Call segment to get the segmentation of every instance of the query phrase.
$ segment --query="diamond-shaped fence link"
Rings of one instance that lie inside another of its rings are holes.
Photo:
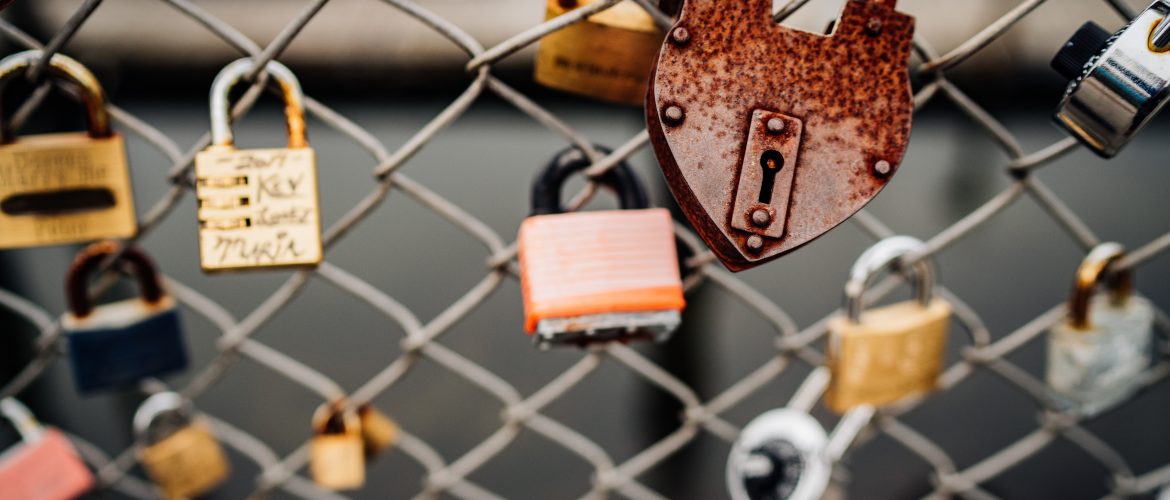
[[[644,500],[663,497],[638,480],[704,433],[730,443],[740,430],[721,416],[787,372],[792,363],[821,366],[825,356],[813,346],[827,334],[827,316],[802,329],[780,306],[720,266],[693,233],[680,225],[675,232],[691,250],[687,290],[704,283],[722,289],[769,323],[775,333],[775,356],[707,401],[685,383],[635,350],[619,343],[588,349],[575,364],[528,396],[486,368],[442,345],[443,334],[517,274],[515,245],[455,203],[399,172],[418,152],[485,94],[494,94],[582,150],[594,164],[585,174],[594,178],[648,146],[648,134],[643,130],[606,156],[595,150],[592,142],[548,110],[491,74],[494,63],[556,31],[616,4],[619,0],[600,1],[526,30],[488,49],[459,27],[411,0],[382,0],[385,5],[413,17],[467,53],[466,70],[474,77],[467,89],[401,146],[393,151],[372,134],[319,101],[306,97],[306,109],[314,118],[346,136],[374,158],[370,192],[323,234],[327,250],[355,229],[394,191],[407,195],[480,242],[488,251],[483,279],[433,319],[424,323],[406,306],[356,275],[327,261],[315,270],[297,271],[247,315],[237,319],[211,297],[170,278],[167,285],[180,302],[219,328],[218,355],[179,392],[196,401],[243,358],[259,364],[329,401],[344,397],[349,405],[362,405],[391,388],[425,358],[483,390],[504,405],[502,424],[484,440],[450,461],[405,428],[397,447],[425,470],[420,497],[499,498],[467,478],[505,450],[521,432],[532,431],[578,456],[593,468],[592,490],[579,492],[587,497],[615,495]],[[995,498],[981,486],[1040,452],[1057,439],[1065,440],[1099,462],[1111,476],[1111,496],[1149,494],[1170,481],[1170,464],[1137,475],[1116,450],[1083,427],[1079,417],[1059,411],[1044,383],[1004,358],[1041,334],[1065,316],[1064,306],[1058,306],[995,341],[977,312],[947,289],[938,292],[955,306],[955,318],[972,340],[959,359],[942,373],[940,391],[948,391],[983,369],[1002,378],[1045,409],[1034,432],[965,468],[958,468],[945,449],[899,418],[922,401],[918,399],[880,410],[855,444],[855,450],[880,433],[895,441],[933,468],[931,497]],[[949,53],[939,54],[920,35],[915,41],[916,65],[911,69],[921,83],[913,99],[917,110],[934,100],[947,100],[975,123],[1011,158],[1004,171],[1012,182],[998,194],[927,241],[927,250],[914,258],[928,258],[956,243],[1025,197],[1030,197],[1086,252],[1101,240],[1034,172],[1078,147],[1070,137],[1029,153],[1006,127],[947,78],[947,73],[1012,28],[1044,2],[1023,1]],[[403,329],[402,354],[361,386],[347,390],[321,372],[252,338],[252,334],[279,314],[314,277],[369,304]],[[616,461],[606,449],[576,430],[541,412],[592,374],[603,363],[619,363],[679,401],[684,408],[677,430],[622,462]],[[299,474],[308,461],[308,442],[282,458],[257,438],[223,420],[210,416],[218,436],[230,447],[259,465],[255,494],[276,491],[307,498],[336,498]],[[108,111],[122,130],[138,135],[171,160],[169,191],[141,216],[140,236],[146,234],[175,213],[174,207],[192,190],[192,157],[210,143],[210,132],[185,149],[149,123],[112,104]],[[189,0],[162,0],[256,62],[257,69],[278,57],[328,1],[312,0],[264,47]],[[36,357],[0,390],[0,397],[14,396],[34,381],[61,353],[61,330],[54,314],[15,293],[0,288],[0,305],[40,330]],[[134,446],[111,454],[73,436],[83,458],[98,470],[98,489],[112,489],[133,497],[157,497],[154,486],[128,473],[136,462]],[[0,20],[0,32],[17,46],[45,51],[41,66],[75,34],[103,1],[86,0],[48,42],[37,40],[9,22]],[[1118,267],[1128,270],[1163,255],[1170,246],[1169,233],[1131,251]],[[875,240],[896,234],[881,221],[864,210],[851,220]],[[236,117],[246,113],[265,88],[266,76],[258,73],[232,113]],[[18,128],[49,92],[48,82],[32,93],[7,126]],[[1162,359],[1145,373],[1144,385],[1150,386],[1170,373],[1170,364]],[[648,0],[636,0],[666,29],[672,21]],[[792,0],[776,11],[781,21],[808,0]],[[1159,310],[1156,323],[1162,338],[1170,332],[1170,316]],[[592,182],[572,201],[575,208],[586,203],[596,188]],[[1119,0],[1105,0],[1124,19],[1135,13]],[[899,279],[889,278],[870,293],[887,295]],[[814,403],[798,392],[791,404],[808,409]],[[167,389],[161,382],[151,381],[142,388],[148,392]],[[35,79],[43,68],[37,67],[28,75]]]

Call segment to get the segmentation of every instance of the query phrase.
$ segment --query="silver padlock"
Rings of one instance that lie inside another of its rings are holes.
[[[1117,33],[1112,34],[1093,22],[1086,22],[1061,49],[1052,62],[1052,67],[1071,81],[1054,118],[1057,123],[1100,156],[1111,159],[1165,104],[1170,91],[1170,22],[1165,21],[1170,10],[1170,0],[1156,0]]]
[[[1094,296],[1094,291],[1108,267],[1124,255],[1123,247],[1115,243],[1106,243],[1092,250],[1078,269],[1066,319],[1051,329],[1048,340],[1047,382],[1056,393],[1058,406],[1086,416],[1100,413],[1127,398],[1137,390],[1141,374],[1150,364],[1153,332],[1154,310],[1149,301],[1133,293],[1132,274],[1128,271],[1117,273],[1106,283],[1111,294]]]

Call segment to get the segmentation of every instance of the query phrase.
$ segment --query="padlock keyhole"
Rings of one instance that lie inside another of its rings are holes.
[[[760,163],[762,171],[762,179],[760,187],[758,201],[765,204],[771,204],[776,176],[780,172],[784,165],[784,158],[782,154],[774,150],[767,150],[761,156]]]

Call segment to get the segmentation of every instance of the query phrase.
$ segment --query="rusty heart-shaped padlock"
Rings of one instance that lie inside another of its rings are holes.
[[[679,20],[667,38],[657,60],[646,106],[649,134],[664,175],[678,203],[705,242],[728,268],[736,272],[762,264],[808,243],[849,218],[876,196],[897,170],[908,144],[913,107],[908,68],[915,19],[895,10],[896,0],[848,0],[830,35],[821,35],[778,25],[771,16],[772,0],[685,0]]]

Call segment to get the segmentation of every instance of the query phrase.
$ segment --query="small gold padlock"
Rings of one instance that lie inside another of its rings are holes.
[[[340,401],[318,407],[313,417],[313,426],[314,436],[310,444],[310,473],[316,484],[323,488],[331,490],[348,490],[360,488],[365,482],[365,460],[364,443],[361,420],[356,411],[345,408],[345,403]]]
[[[549,34],[541,40],[535,64],[535,78],[538,83],[553,88],[606,101],[631,105],[641,105],[644,100],[652,66],[664,36],[655,23],[653,17],[633,1],[626,0],[583,21]],[[599,0],[547,0],[546,19],[551,19]]]
[[[196,189],[199,207],[201,266],[205,272],[262,268],[313,267],[321,262],[323,253],[321,236],[315,152],[308,145],[305,129],[302,92],[295,76],[288,68],[277,62],[269,62],[266,69],[279,85],[283,93],[289,140],[287,148],[239,150],[235,148],[229,121],[228,91],[244,76],[251,72],[254,66],[250,59],[240,59],[226,66],[214,80],[211,98],[212,145],[198,155],[195,161]]]
[[[828,363],[831,374],[830,383],[825,395],[826,404],[837,413],[843,413],[856,406],[866,404],[876,406],[890,403],[911,395],[926,393],[934,389],[941,369],[952,310],[951,305],[944,299],[933,297],[933,271],[931,263],[923,258],[914,265],[917,299],[899,303],[863,312],[862,296],[869,281],[877,272],[896,264],[902,257],[922,251],[925,247],[921,241],[901,235],[883,240],[866,251],[854,265],[845,291],[847,316],[834,318],[829,322]]]
[[[393,420],[370,404],[365,404],[358,409],[362,433],[364,454],[367,459],[375,457],[395,445],[399,436],[399,428]]]
[[[138,231],[123,137],[111,131],[104,92],[94,75],[80,63],[62,54],[55,54],[46,68],[52,77],[79,88],[88,116],[88,132],[64,133],[12,138],[0,127],[0,249],[71,243],[101,239],[130,238]],[[42,52],[34,50],[11,55],[0,61],[0,88],[41,60]]]
[[[153,395],[144,401],[135,414],[133,422],[136,435],[143,445],[138,451],[138,458],[149,476],[160,488],[167,498],[189,498],[208,492],[223,483],[231,472],[225,453],[210,426],[205,420],[194,415],[192,405],[175,392],[162,392]]]

